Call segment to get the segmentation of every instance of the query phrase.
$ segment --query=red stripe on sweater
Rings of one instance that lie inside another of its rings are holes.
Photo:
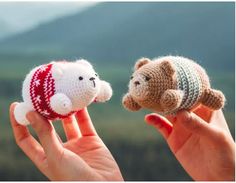
[[[66,115],[61,115],[52,110],[50,106],[50,99],[55,93],[55,81],[52,76],[52,64],[46,64],[48,65],[43,65],[38,68],[33,75],[33,76],[30,83],[30,96],[35,110],[48,119],[53,120],[58,119],[65,118],[69,116],[75,112],[72,112]]]

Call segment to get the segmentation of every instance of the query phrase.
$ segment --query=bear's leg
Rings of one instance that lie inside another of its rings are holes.
[[[134,100],[131,95],[127,93],[123,98],[122,101],[124,107],[128,110],[133,111],[137,111],[141,109],[142,107],[135,101]]]
[[[225,99],[224,95],[221,91],[212,89],[210,88],[204,90],[203,95],[200,102],[204,105],[213,110],[217,110],[223,107],[225,103]]]
[[[14,111],[14,115],[16,120],[20,125],[24,125],[25,126],[29,124],[30,124],[26,117],[26,115],[28,112],[33,110],[30,106],[23,102],[22,103],[18,103],[15,108]]]
[[[65,115],[71,112],[72,110],[72,104],[71,100],[64,94],[62,93],[58,93],[54,95],[50,98],[50,105],[53,111],[54,111],[59,114],[64,115]]]
[[[179,90],[168,89],[170,90],[166,90],[161,97],[160,103],[163,110],[163,112],[171,112],[175,110],[181,105],[182,100],[184,93],[183,95],[183,91]]]

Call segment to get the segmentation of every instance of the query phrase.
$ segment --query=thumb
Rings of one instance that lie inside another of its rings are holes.
[[[186,129],[193,133],[197,134],[201,136],[212,137],[217,135],[216,130],[216,129],[211,126],[210,125],[210,124],[205,121],[194,113],[186,111],[181,111],[177,113],[177,121],[178,123],[183,125]]]

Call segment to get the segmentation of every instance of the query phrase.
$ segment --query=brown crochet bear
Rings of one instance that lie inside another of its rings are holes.
[[[142,58],[137,61],[134,68],[134,72],[129,83],[129,91],[123,98],[123,104],[125,108],[132,111],[136,111],[142,108],[150,109],[161,114],[173,114],[182,109],[190,110],[196,107],[200,104],[204,105],[213,110],[217,110],[223,107],[225,102],[225,98],[222,92],[217,90],[211,89],[209,79],[204,69],[192,60],[183,57],[175,56],[168,56],[155,59],[152,61],[147,58]]]

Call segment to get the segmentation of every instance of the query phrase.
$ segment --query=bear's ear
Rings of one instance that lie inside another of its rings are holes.
[[[170,61],[165,61],[167,60],[163,61],[162,62],[158,64],[160,68],[164,71],[167,76],[173,76],[175,72],[175,69],[173,65]]]
[[[57,62],[51,62],[53,63],[52,70],[52,75],[54,79],[59,79],[63,76],[64,70],[66,66],[66,64]]]
[[[94,68],[93,67],[88,61],[84,59],[79,59],[81,60],[76,60],[76,63],[83,65],[90,68]]]
[[[137,70],[144,65],[152,61],[148,58],[141,58],[135,63],[134,70]]]

